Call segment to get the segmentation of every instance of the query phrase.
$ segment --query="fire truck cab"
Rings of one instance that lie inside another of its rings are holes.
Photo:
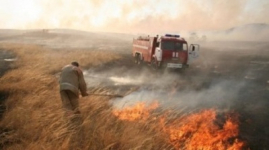
[[[152,37],[148,36],[144,37],[139,36],[137,39],[133,39],[133,51],[132,51],[135,63],[138,64],[142,64],[140,63],[145,62],[151,65],[155,68],[184,68],[188,67],[191,61],[199,57],[199,45],[195,44],[191,44],[189,47],[186,40],[178,35],[167,34],[163,36],[158,36]]]

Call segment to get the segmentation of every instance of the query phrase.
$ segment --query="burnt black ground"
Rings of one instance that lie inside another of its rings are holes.
[[[3,74],[4,75],[5,72],[12,68],[11,63],[12,65],[12,61],[7,61],[4,59],[14,59],[15,57],[16,56],[9,51],[2,49],[0,49],[0,78]]]
[[[0,121],[6,109],[6,107],[4,103],[8,96],[8,94],[3,92],[0,92]]]
[[[7,61],[4,59],[11,59],[15,58],[15,55],[9,51],[1,49],[0,50],[0,77],[4,75],[7,70],[12,69],[11,63],[12,64],[13,62],[11,61]],[[0,119],[1,119],[4,112],[6,108],[4,103],[8,95],[7,93],[3,92],[0,91]]]
[[[225,51],[219,52],[220,60],[215,62],[212,60],[211,65],[217,64],[219,68],[223,68],[223,73],[221,73],[217,76],[213,75],[210,75],[207,77],[209,81],[215,79],[223,80],[221,79],[235,80],[240,82],[244,82],[244,84],[239,90],[236,98],[232,100],[233,104],[231,106],[233,110],[240,114],[240,137],[248,142],[250,149],[269,149],[269,108],[268,110],[269,102],[269,50],[268,43],[263,43],[260,45],[258,44],[254,47],[249,46],[249,49],[237,50],[235,45],[235,52],[232,48],[230,52]],[[213,55],[209,53],[208,55]],[[238,44],[239,46],[242,44]]]

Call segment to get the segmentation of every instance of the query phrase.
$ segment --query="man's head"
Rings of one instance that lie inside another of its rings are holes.
[[[79,63],[77,62],[72,62],[71,65],[78,67],[79,67]]]

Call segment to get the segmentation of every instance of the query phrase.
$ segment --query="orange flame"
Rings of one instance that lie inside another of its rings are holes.
[[[196,150],[196,149],[211,150],[217,149],[218,150],[231,150],[236,149],[234,150],[243,149],[244,143],[238,140],[237,137],[239,132],[238,129],[237,118],[228,118],[222,127],[215,124],[216,118],[216,111],[212,109],[209,110],[205,110],[199,113],[192,114],[169,123],[165,127],[162,120],[163,127],[165,132],[169,134],[170,141],[172,145],[179,149]]]
[[[155,109],[160,105],[156,102],[155,102],[148,106],[144,105],[146,104],[142,102],[140,102],[135,105],[136,106],[130,107],[128,107],[121,110],[114,110],[113,113],[116,116],[120,118],[118,119],[125,120],[133,121],[136,120],[146,120],[148,119],[150,115],[150,111]]]
[[[216,112],[213,108],[208,110],[205,110],[198,113],[195,113],[181,117],[171,120],[167,119],[163,114],[159,119],[160,125],[162,132],[168,135],[167,141],[171,144],[177,149],[196,150],[200,149],[205,150],[236,150],[243,149],[245,143],[237,139],[239,133],[238,128],[238,116],[236,115],[227,117],[225,121],[220,125],[217,124],[216,121],[220,121],[216,118]],[[140,120],[147,120],[151,117],[150,112],[155,109],[160,105],[156,102],[147,107],[146,107],[145,103],[140,102],[133,107],[129,107],[121,110],[116,110],[112,112],[122,120],[127,120],[131,121]]]

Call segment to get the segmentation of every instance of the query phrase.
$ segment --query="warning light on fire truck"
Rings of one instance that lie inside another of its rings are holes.
[[[172,37],[179,38],[181,36],[179,35],[167,34],[164,35],[167,37]]]

